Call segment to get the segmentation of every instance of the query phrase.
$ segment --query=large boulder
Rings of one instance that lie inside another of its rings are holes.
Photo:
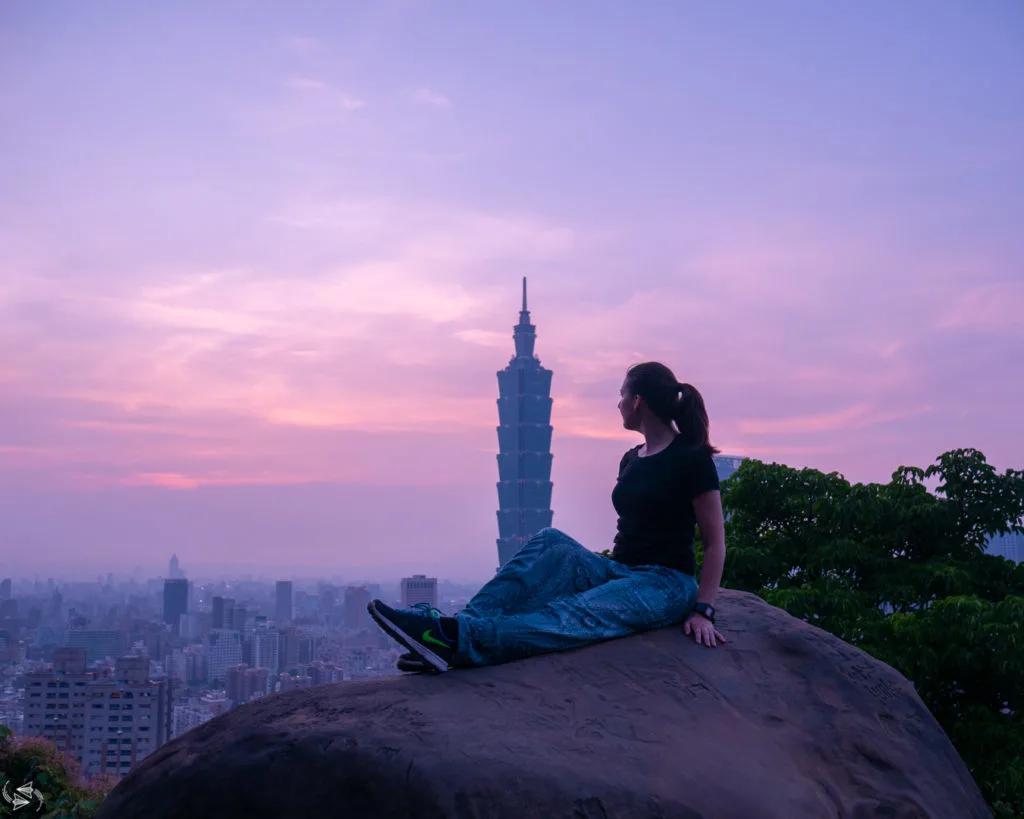
[[[674,627],[494,667],[333,684],[266,697],[214,719],[159,749],[120,783],[103,805],[97,819],[177,819],[185,816],[236,819],[488,817],[492,819],[591,819],[617,817],[692,819],[791,819],[808,817],[978,819],[991,816],[963,761],[904,677],[859,650],[744,593],[723,591],[720,596],[720,629],[731,642],[716,649],[700,647]]]

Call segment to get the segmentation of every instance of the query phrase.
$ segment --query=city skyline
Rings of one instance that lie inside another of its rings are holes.
[[[1024,12],[1018,3],[862,3],[844,9],[791,4],[596,6],[585,16],[537,2],[463,9],[389,0],[361,10],[310,0],[285,9],[253,8],[241,15],[198,2],[142,5],[120,15],[93,4],[4,4],[0,10],[0,102],[14,128],[0,130],[0,513],[8,574],[93,577],[98,572],[162,574],[173,552],[187,572],[396,577],[416,573],[474,581],[491,576],[495,549],[494,372],[507,361],[508,321],[525,275],[553,380],[554,525],[595,551],[610,547],[616,521],[610,500],[619,458],[639,437],[622,429],[615,402],[627,366],[661,359],[706,396],[714,443],[726,453],[845,473],[853,481],[886,481],[899,465],[927,466],[944,450],[974,446],[1000,470],[1024,465],[1023,382],[1011,375],[1024,355],[1024,239],[1014,216],[1024,208],[1024,52],[1018,47]]]

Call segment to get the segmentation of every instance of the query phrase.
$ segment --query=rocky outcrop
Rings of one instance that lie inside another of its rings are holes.
[[[720,629],[731,642],[716,649],[699,647],[674,627],[496,667],[327,685],[263,698],[207,723],[158,750],[120,783],[101,808],[99,819],[173,819],[202,816],[220,819],[392,818],[590,819],[618,817],[681,819],[935,818],[970,819],[990,816],[979,791],[945,735],[903,676],[858,650],[746,593],[724,591],[720,597]]]

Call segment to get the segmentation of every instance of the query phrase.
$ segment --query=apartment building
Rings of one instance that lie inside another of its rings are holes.
[[[24,734],[48,738],[80,763],[85,774],[113,773],[121,776],[169,739],[170,701],[165,682],[149,680],[147,659],[143,657],[124,657],[117,659],[113,672],[87,672],[86,667],[86,652],[84,648],[63,648],[56,651],[52,670],[26,675],[25,714]]]

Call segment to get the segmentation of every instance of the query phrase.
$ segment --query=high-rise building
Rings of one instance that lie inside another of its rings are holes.
[[[214,596],[212,600],[212,613],[211,628],[233,630],[244,634],[247,616],[247,609],[237,605],[234,598]]]
[[[277,683],[280,691],[285,691],[310,687],[314,684],[312,679],[309,675],[292,676],[285,673],[281,673],[278,678]]]
[[[253,628],[246,641],[246,649],[245,658],[249,666],[253,668],[266,668],[272,676],[277,675],[279,671],[280,636],[277,630],[271,627],[265,622],[260,622]]]
[[[713,457],[717,473],[720,481],[724,481],[738,470],[741,464],[744,459],[741,457],[718,454]]]
[[[276,582],[276,590],[275,623],[280,626],[289,623],[292,619],[293,591],[293,585],[291,580],[282,580]]]
[[[499,425],[497,429],[499,447],[498,462],[499,480],[497,487],[500,508],[497,513],[499,534],[497,541],[499,567],[512,558],[527,540],[540,530],[551,525],[553,516],[551,508],[552,484],[550,477],[552,463],[551,446],[552,434],[551,417],[552,401],[550,394],[552,371],[542,367],[534,352],[536,334],[527,307],[527,286],[524,276],[522,309],[514,333],[515,354],[506,368],[497,373],[500,396],[498,402]]]
[[[249,667],[243,663],[233,667],[225,669],[225,675],[224,688],[227,698],[232,701],[232,705],[236,706],[241,704],[248,700],[248,693],[245,687],[245,673]]]
[[[212,714],[201,704],[198,698],[192,698],[185,703],[173,706],[171,738],[175,738],[213,718]]]
[[[191,643],[199,639],[201,635],[200,620],[196,615],[190,614],[182,614],[179,620],[179,635],[183,641]]]
[[[246,607],[236,605],[233,610],[231,620],[232,628],[240,633],[244,639],[247,634],[247,628],[248,612]]]
[[[204,694],[200,699],[200,703],[213,718],[229,711],[232,704],[224,692],[211,691]]]
[[[243,647],[241,637],[238,631],[225,629],[212,629],[206,639],[206,665],[207,679],[211,685],[223,685],[226,669],[242,663],[243,659]]]
[[[163,622],[172,626],[174,633],[178,633],[181,615],[187,613],[189,595],[188,580],[184,578],[166,578],[164,582],[163,617]]]
[[[301,635],[296,627],[292,626],[279,631],[279,648],[278,657],[281,670],[290,672],[299,665],[299,652]]]
[[[319,597],[319,611],[325,622],[329,626],[335,624],[337,601],[337,589],[333,586],[326,586],[321,589]]]
[[[184,681],[187,680],[187,662],[184,650],[176,648],[165,659],[165,670],[167,675],[172,678]]]
[[[308,674],[310,677],[313,685],[318,685],[340,681],[344,679],[344,671],[333,664],[317,661],[309,664],[308,669]]]
[[[312,662],[316,659],[317,653],[317,641],[315,637],[303,634],[299,636],[298,659],[298,664],[307,664]]]
[[[90,663],[108,658],[115,658],[123,654],[128,649],[128,637],[127,633],[115,630],[79,629],[71,629],[67,634],[67,646],[75,648],[80,648],[86,650],[86,661]]]
[[[351,586],[346,588],[344,598],[344,605],[345,627],[349,629],[361,629],[369,626],[370,618],[367,607],[372,598],[370,590],[364,586]]]
[[[268,669],[264,668],[249,668],[246,673],[246,688],[249,700],[265,695],[273,692],[270,688],[272,678],[270,677]]]
[[[1024,533],[1016,532],[1011,532],[1007,534],[999,534],[991,537],[986,546],[986,551],[990,554],[1001,556],[1013,562],[1019,563],[1024,561]]]
[[[215,594],[213,599],[212,628],[217,629],[224,629],[224,610],[228,603],[233,610],[234,606],[234,600],[228,597],[221,597]]]
[[[50,618],[55,620],[62,619],[63,609],[63,597],[59,589],[54,588],[52,594],[50,602],[49,613]]]
[[[191,646],[184,649],[185,657],[185,674],[184,679],[188,685],[196,685],[206,681],[208,677],[207,669],[208,665],[206,657],[206,646]]]
[[[9,599],[0,601],[0,619],[17,619],[19,608],[17,599],[11,598]]]
[[[0,582],[0,600],[6,600],[10,598],[12,594],[12,578],[4,578],[2,582]]]
[[[124,657],[117,659],[113,675],[103,676],[85,671],[85,651],[80,648],[67,648],[56,651],[53,671],[26,674],[26,702],[25,735],[46,737],[78,761],[86,775],[109,773],[121,776],[169,739],[169,695],[164,681],[153,681],[148,678],[148,660],[142,657]]]
[[[225,670],[225,693],[228,699],[232,701],[233,706],[237,706],[256,698],[267,695],[271,678],[267,668],[250,668],[245,663]]]
[[[409,608],[416,603],[426,603],[433,607],[437,607],[437,579],[420,574],[407,578],[401,578],[401,604],[403,608]]]
[[[168,577],[172,579],[179,579],[185,576],[180,569],[179,561],[176,554],[172,554],[169,563],[169,568]]]

